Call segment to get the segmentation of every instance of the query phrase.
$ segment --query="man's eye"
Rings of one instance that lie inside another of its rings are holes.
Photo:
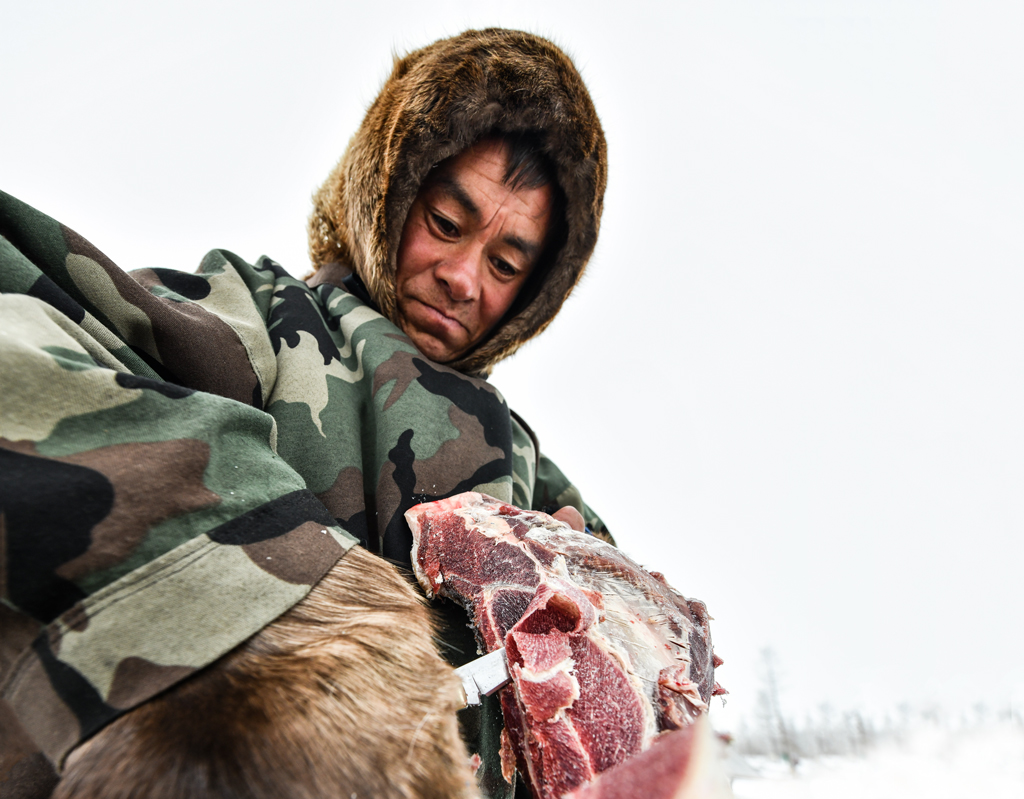
[[[496,258],[493,262],[497,270],[504,275],[508,277],[514,277],[517,273],[517,269],[506,261]]]
[[[451,237],[458,234],[458,229],[456,225],[449,220],[436,214],[431,214],[434,222],[442,233],[443,235]]]

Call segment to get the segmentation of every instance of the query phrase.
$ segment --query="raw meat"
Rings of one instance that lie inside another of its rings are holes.
[[[529,781],[536,796],[554,799],[649,747],[659,731],[685,727],[706,711],[710,696],[720,691],[714,681],[714,667],[720,663],[712,653],[706,608],[698,600],[686,600],[655,573],[649,573],[611,545],[577,531],[541,512],[525,511],[473,491],[444,500],[416,506],[406,513],[414,538],[412,559],[417,578],[429,595],[437,594],[462,603],[472,615],[482,647],[490,652],[505,645],[513,684],[501,692],[509,752],[502,752]]]
[[[719,749],[709,723],[701,717],[694,724],[658,735],[650,748],[601,774],[593,781],[565,795],[564,799],[635,799],[640,796],[662,799],[729,799],[731,792]]]

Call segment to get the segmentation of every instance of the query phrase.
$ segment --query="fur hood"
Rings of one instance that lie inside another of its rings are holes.
[[[495,129],[505,132],[540,130],[566,198],[567,241],[544,278],[544,285],[527,306],[508,319],[484,341],[448,365],[466,373],[483,374],[549,325],[579,280],[596,243],[606,182],[606,144],[600,123],[584,83],[570,59],[551,42],[528,33],[499,29],[466,32],[434,43],[396,60],[393,70],[332,174],[314,196],[314,209],[309,226],[310,255],[315,269],[334,262],[354,269],[385,316],[396,321],[396,255],[406,216],[427,173],[435,164],[462,151]]]

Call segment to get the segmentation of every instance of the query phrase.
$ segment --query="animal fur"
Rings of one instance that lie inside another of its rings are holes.
[[[384,315],[395,321],[396,254],[407,213],[427,172],[437,163],[460,152],[493,131],[539,131],[567,199],[568,238],[536,297],[485,341],[448,365],[467,373],[485,373],[548,325],[581,277],[597,240],[607,174],[605,138],[586,87],[569,57],[548,40],[520,31],[492,29],[468,32],[430,45],[399,59],[338,165],[316,194],[308,233],[313,268],[338,262],[356,271]]]
[[[392,566],[357,547],[339,561],[302,601],[256,635],[200,673],[116,720],[72,752],[54,796],[58,799],[194,799],[240,797],[255,799],[350,797],[447,799],[478,796],[466,751],[457,730],[459,680],[436,653],[426,605]]]

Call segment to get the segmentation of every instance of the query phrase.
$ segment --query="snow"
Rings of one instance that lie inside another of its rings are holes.
[[[739,761],[761,776],[735,776],[733,782],[734,799],[838,799],[870,797],[874,799],[907,799],[914,796],[932,799],[1021,799],[1024,795],[1024,727],[1017,723],[1005,722],[971,730],[947,730],[937,726],[919,729],[906,735],[902,741],[892,741],[875,746],[862,757],[825,757],[801,761],[794,772],[781,760],[753,756]],[[738,759],[732,756],[729,765],[735,765]]]

